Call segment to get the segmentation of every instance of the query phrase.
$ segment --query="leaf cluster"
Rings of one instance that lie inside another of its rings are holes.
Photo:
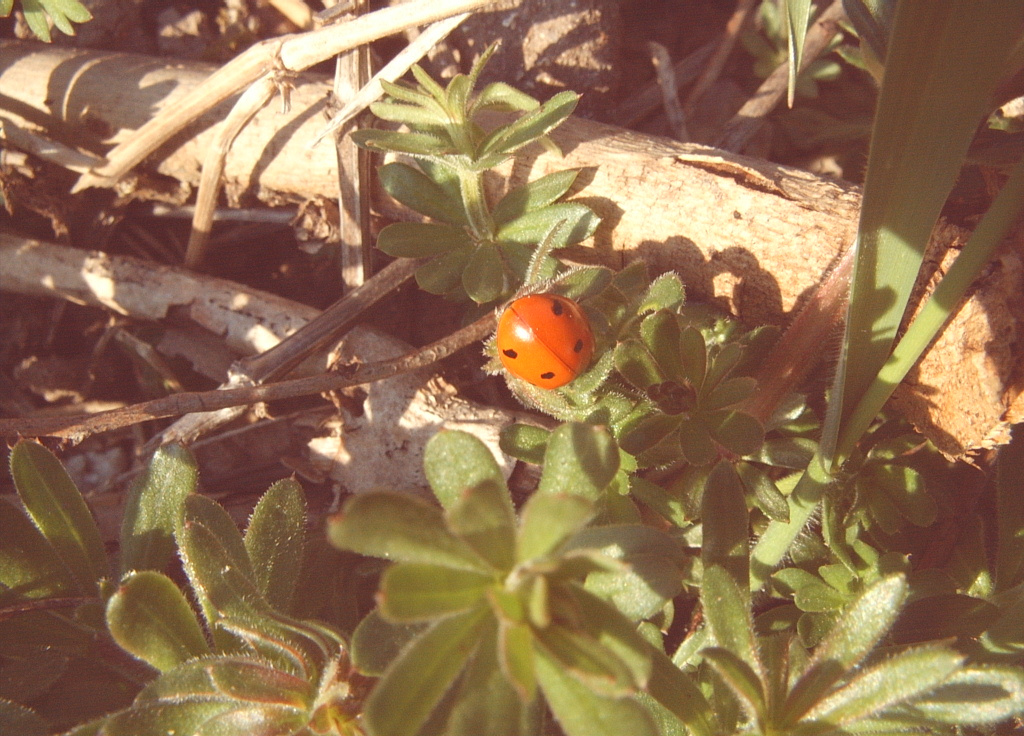
[[[331,626],[292,617],[304,557],[306,510],[302,489],[291,479],[274,484],[258,502],[243,537],[224,509],[196,491],[196,464],[187,452],[174,446],[160,450],[129,494],[122,527],[118,576],[113,579],[98,530],[80,494],[57,459],[38,443],[21,442],[12,450],[11,468],[26,514],[5,503],[0,556],[4,606],[15,612],[2,622],[5,674],[18,704],[0,700],[0,722],[29,724],[22,733],[51,733],[44,715],[59,709],[58,727],[78,724],[68,736],[166,734],[357,733],[359,694],[352,688],[346,642]],[[68,702],[57,686],[64,672],[114,690],[120,699],[101,698],[97,704]],[[181,587],[163,571],[179,554],[192,596],[202,613],[202,624]],[[44,604],[69,598],[72,616]],[[43,662],[32,660],[42,646]]]
[[[370,734],[537,734],[545,701],[568,734],[617,733],[656,734],[652,720],[636,696],[650,682],[655,651],[636,629],[634,622],[660,610],[680,590],[682,551],[669,537],[645,525],[625,524],[586,528],[598,512],[601,497],[618,472],[619,454],[610,435],[597,427],[569,423],[555,432],[549,442],[539,487],[517,517],[505,481],[490,451],[473,436],[452,431],[436,435],[427,446],[424,468],[440,507],[404,493],[376,492],[352,498],[328,526],[329,539],[344,549],[393,561],[381,579],[377,613],[363,621],[353,638],[354,665],[382,677],[366,702],[365,724]]]
[[[394,223],[382,229],[376,245],[390,256],[428,259],[415,273],[419,286],[428,292],[485,304],[510,297],[524,282],[537,245],[547,239],[546,251],[579,242],[593,234],[599,219],[582,203],[560,201],[573,185],[577,172],[568,170],[554,173],[510,190],[491,208],[484,187],[484,174],[535,141],[551,147],[546,134],[572,114],[579,97],[566,90],[543,103],[503,83],[490,83],[477,93],[475,87],[480,73],[493,51],[493,47],[482,55],[469,74],[458,74],[443,88],[418,66],[412,67],[417,85],[383,83],[388,97],[370,108],[379,118],[393,124],[410,126],[411,130],[360,130],[352,135],[357,143],[372,150],[395,154],[415,162],[391,161],[380,169],[380,180],[385,190],[397,200],[431,221]],[[542,268],[550,275],[558,264],[548,256]],[[508,121],[508,113],[521,113]]]

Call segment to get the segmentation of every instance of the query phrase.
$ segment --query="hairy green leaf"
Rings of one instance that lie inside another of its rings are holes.
[[[527,503],[522,514],[517,544],[516,561],[522,562],[548,556],[593,518],[595,511],[593,503],[577,495],[567,494],[534,494]]]
[[[569,169],[551,173],[513,189],[498,202],[492,214],[495,223],[500,226],[517,220],[527,213],[550,205],[563,196],[573,184],[578,174],[578,170]]]
[[[564,669],[560,661],[539,648],[536,660],[536,672],[543,692],[563,731],[569,736],[620,736],[625,733],[634,736],[656,736],[657,730],[650,716],[636,700],[628,697],[613,698],[598,694]]]
[[[23,512],[5,499],[0,499],[0,587],[0,601],[10,602],[14,599],[46,598],[78,593],[73,576],[49,542]]]
[[[163,570],[175,555],[174,531],[182,512],[185,498],[196,490],[198,471],[195,460],[189,451],[179,445],[168,445],[158,449],[144,471],[134,481],[126,499],[121,531],[121,575],[133,570]]]
[[[442,697],[465,667],[467,661],[476,649],[486,616],[486,608],[478,608],[441,619],[406,647],[392,663],[365,702],[363,716],[369,733],[375,736],[415,736]]]
[[[400,162],[392,162],[384,165],[378,171],[381,186],[394,198],[412,209],[435,220],[452,225],[460,226],[468,224],[465,212],[460,201],[452,199],[448,191],[420,170]]]
[[[379,598],[379,608],[382,615],[395,622],[413,622],[433,619],[472,608],[480,603],[488,589],[497,583],[493,576],[470,571],[453,569],[432,564],[404,562],[390,566],[381,579]]]
[[[456,569],[488,573],[490,569],[486,562],[464,541],[452,534],[445,522],[441,509],[421,499],[394,492],[374,492],[353,497],[346,504],[343,510],[328,520],[328,537],[335,546],[366,555],[401,561],[442,565]]]
[[[10,453],[11,473],[19,495],[31,519],[67,567],[84,593],[97,595],[99,581],[108,575],[106,554],[98,528],[82,496],[58,459],[38,442],[24,440],[17,443]]]
[[[163,574],[153,571],[142,571],[131,575],[124,581],[107,603],[106,616],[108,627],[113,638],[122,648],[160,671],[167,671],[192,658],[208,654],[210,650],[196,617],[184,596],[175,584]]]
[[[598,498],[611,482],[619,468],[620,459],[618,449],[610,433],[605,428],[577,423],[570,423],[562,425],[552,432],[546,451],[544,467],[537,493],[572,493],[592,499]]]
[[[254,578],[260,590],[272,606],[283,612],[289,612],[300,576],[305,548],[306,501],[302,488],[295,479],[283,479],[273,484],[262,496],[253,511],[244,536],[245,548],[252,563]]]

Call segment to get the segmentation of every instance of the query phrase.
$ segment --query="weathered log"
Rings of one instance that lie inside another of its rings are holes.
[[[784,324],[854,237],[860,198],[856,187],[786,167],[573,118],[553,135],[565,155],[529,151],[504,171],[513,183],[569,166],[582,169],[575,197],[591,205],[604,219],[586,256],[615,265],[640,257],[655,270],[678,270],[693,298],[716,301],[750,323]],[[896,407],[947,453],[955,455],[1007,441],[1009,424],[1024,416],[1024,362],[1016,325],[1024,313],[1024,270],[1019,243],[995,260],[967,303],[893,400]],[[174,103],[210,73],[210,67],[118,54],[53,48],[13,41],[0,43],[0,91],[8,100],[8,114],[67,143],[102,151],[101,145],[124,139],[160,108]],[[323,111],[330,87],[326,79],[304,74],[293,80],[288,111],[272,102],[237,139],[226,165],[226,190],[233,203],[252,195],[269,204],[335,197],[336,165],[330,146],[309,147],[324,123]],[[199,165],[217,117],[208,115],[151,161],[157,170],[193,186],[199,180]],[[962,243],[965,232],[940,222],[934,239],[941,247]],[[380,202],[385,214],[398,215],[394,203]]]

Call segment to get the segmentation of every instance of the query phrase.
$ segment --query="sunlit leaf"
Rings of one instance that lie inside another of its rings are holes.
[[[364,705],[363,717],[370,733],[379,736],[414,736],[460,673],[475,649],[485,618],[485,609],[475,609],[442,619],[417,638],[401,652],[378,682]]]
[[[299,580],[305,548],[306,501],[302,488],[295,479],[284,479],[273,484],[260,499],[254,509],[244,536],[245,547],[252,564],[255,581],[272,606],[283,612],[290,611],[293,597]]]
[[[155,571],[143,571],[130,575],[121,585],[107,603],[106,616],[110,633],[122,648],[161,671],[170,670],[189,659],[206,655],[210,650],[197,620],[188,602],[177,586],[167,577]]]
[[[381,614],[394,622],[413,622],[434,619],[453,613],[467,610],[480,603],[487,589],[496,583],[494,577],[475,572],[421,563],[404,562],[393,565],[383,575],[380,586],[379,605]]]
[[[634,736],[656,736],[657,730],[649,715],[638,702],[630,698],[612,698],[599,695],[566,671],[558,661],[543,651],[539,649],[536,666],[538,679],[545,696],[561,727],[567,736],[620,736],[625,733]]]
[[[441,509],[419,498],[392,492],[374,492],[352,497],[345,505],[342,511],[328,520],[328,537],[335,546],[362,554],[400,561],[436,564],[464,570],[489,572],[489,566],[465,542],[452,534],[445,523]]]
[[[185,449],[177,445],[167,445],[158,449],[147,467],[134,481],[127,496],[121,530],[121,574],[134,570],[163,570],[175,555],[174,529],[181,515],[185,498],[196,490],[198,471],[194,457]]]
[[[83,592],[94,594],[98,592],[98,582],[108,575],[106,554],[98,528],[84,500],[58,459],[41,444],[31,441],[19,441],[10,452],[11,473],[20,498],[31,518],[72,574]]]
[[[605,428],[576,423],[568,423],[560,426],[552,433],[546,449],[544,467],[537,493],[572,493],[592,499],[597,499],[613,479],[619,467],[620,459],[618,449],[612,436]]]
[[[400,162],[392,162],[384,165],[377,172],[382,187],[394,198],[412,209],[440,222],[456,225],[468,225],[465,212],[459,201],[453,200],[448,191],[420,170]]]

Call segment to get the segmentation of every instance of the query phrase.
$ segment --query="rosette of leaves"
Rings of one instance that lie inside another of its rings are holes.
[[[58,29],[70,36],[76,35],[73,23],[83,23],[92,19],[92,15],[85,6],[76,0],[21,0],[21,7],[26,23],[39,40],[49,43],[51,39],[48,17]],[[8,17],[13,10],[14,0],[0,0],[0,17]]]
[[[545,702],[568,735],[657,734],[651,702],[638,695],[645,687],[657,691],[671,713],[691,721],[698,718],[688,706],[694,685],[637,632],[636,621],[659,610],[680,590],[681,549],[669,537],[641,525],[588,526],[597,512],[597,503],[618,471],[619,452],[607,431],[589,425],[568,424],[552,433],[539,486],[517,518],[505,481],[489,449],[470,435],[446,431],[432,438],[425,452],[425,472],[440,506],[413,495],[381,491],[353,497],[329,523],[329,538],[340,548],[393,561],[381,578],[377,610],[361,623],[353,638],[353,662],[367,674],[381,676],[365,704],[364,725],[373,736],[428,734],[540,734]]]
[[[443,88],[416,65],[412,69],[417,85],[382,83],[389,97],[370,108],[382,120],[409,126],[408,131],[366,129],[354,132],[353,138],[360,146],[413,159],[415,166],[400,160],[386,164],[379,170],[381,185],[398,201],[427,217],[430,221],[394,223],[382,229],[376,245],[390,256],[426,259],[416,272],[417,283],[426,291],[456,299],[469,298],[482,305],[511,296],[523,282],[534,248],[547,237],[554,238],[550,246],[558,249],[591,236],[600,220],[582,203],[559,201],[573,185],[577,171],[556,172],[511,190],[492,207],[484,191],[484,174],[534,141],[553,146],[546,135],[574,111],[579,96],[567,90],[542,103],[504,83],[492,83],[475,93],[478,76],[493,51],[490,47],[467,75],[458,74]],[[522,113],[509,122],[485,124],[482,118],[489,113]],[[544,268],[552,276],[558,263],[548,255]]]
[[[702,592],[705,614],[715,646],[703,649],[700,654],[738,707],[714,710],[729,721],[720,724],[724,733],[739,730],[757,734],[898,733],[952,734],[956,727],[991,726],[1024,712],[1024,672],[1018,666],[970,664],[965,656],[942,641],[907,647],[882,647],[885,635],[895,622],[908,591],[906,578],[900,574],[883,577],[855,598],[812,651],[786,632],[759,634],[748,609],[749,593],[722,567],[714,566],[705,570]]]
[[[20,441],[10,452],[10,469],[22,508],[0,499],[0,671],[0,733],[49,735],[128,704],[152,674],[115,646],[107,633],[103,612],[104,600],[113,592],[113,566],[107,557],[98,527],[78,489],[57,458],[38,442]],[[155,468],[181,463],[181,468],[154,497],[146,518],[126,514],[123,534],[152,541],[148,552],[135,546],[125,551],[123,559],[157,564],[169,532],[161,538],[161,522],[188,491],[187,475],[195,467],[167,452],[154,461]],[[133,488],[134,498],[143,491],[141,482]],[[173,555],[173,541],[166,556]]]
[[[0,702],[0,732],[47,734],[82,723],[68,732],[75,736],[168,734],[358,734],[355,722],[359,700],[350,687],[347,649],[341,637],[325,625],[286,615],[297,604],[296,587],[303,562],[305,503],[299,484],[286,480],[273,485],[256,505],[244,538],[221,506],[196,493],[196,465],[185,449],[162,448],[129,492],[121,532],[120,583],[113,586],[99,533],[83,499],[57,459],[38,443],[22,442],[12,450],[11,468],[28,515],[1,504],[0,567],[6,615],[2,622],[4,674],[23,706]],[[182,591],[163,571],[179,552],[194,596],[204,613],[205,630]],[[61,610],[73,606],[74,616]]]
[[[673,659],[679,666],[694,667],[717,733],[785,734],[958,733],[956,727],[990,727],[1024,712],[1024,671],[1015,666],[975,662],[945,639],[909,646],[894,639],[893,632],[911,590],[905,573],[881,572],[847,599],[813,644],[797,635],[791,619],[774,604],[756,615],[752,603],[747,511],[740,484],[728,481],[731,465],[721,460],[712,471],[717,497],[704,497],[700,602],[705,625],[680,646]]]

